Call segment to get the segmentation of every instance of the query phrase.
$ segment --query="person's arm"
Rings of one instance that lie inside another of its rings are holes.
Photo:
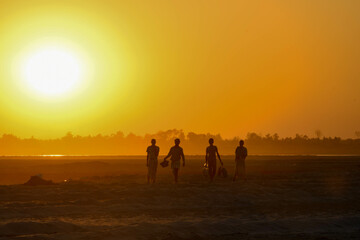
[[[219,160],[222,166],[223,166],[223,163],[220,156],[218,152],[218,150],[216,147],[216,153]]]
[[[159,147],[157,148],[156,157],[160,156],[159,155],[160,147],[159,149]]]
[[[205,161],[206,166],[208,162],[208,147],[206,150]]]
[[[146,165],[148,168],[149,164],[149,153],[147,151],[147,156]]]
[[[183,167],[185,167],[185,157],[183,151],[181,151],[181,156],[183,160]]]
[[[164,159],[165,160],[163,161],[168,160],[166,159],[170,157],[172,153],[171,148],[168,154]]]

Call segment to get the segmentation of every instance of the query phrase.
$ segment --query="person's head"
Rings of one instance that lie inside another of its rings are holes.
[[[156,144],[156,140],[154,139],[152,139],[151,142],[152,145],[155,145]]]
[[[176,138],[175,140],[175,144],[177,147],[180,143],[180,139]]]
[[[240,140],[239,144],[241,145],[239,146],[243,146],[244,144],[244,140]]]
[[[213,145],[214,141],[214,139],[212,138],[209,139],[209,144],[212,145]]]

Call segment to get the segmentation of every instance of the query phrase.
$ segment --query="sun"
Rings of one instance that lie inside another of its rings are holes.
[[[25,80],[29,87],[37,92],[37,93],[49,96],[56,96],[63,95],[75,89],[81,80],[82,74],[82,70],[80,62],[73,53],[65,49],[53,47],[40,49],[29,56],[25,62],[23,72]]]

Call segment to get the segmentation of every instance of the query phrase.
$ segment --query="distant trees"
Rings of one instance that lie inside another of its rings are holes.
[[[209,138],[214,138],[215,142],[219,149],[220,154],[234,154],[235,149],[238,145],[240,138],[236,137],[232,139],[223,139],[220,134],[199,134],[192,132],[185,134],[182,130],[173,129],[165,131],[160,131],[154,134],[147,134],[144,136],[139,136],[132,133],[126,135],[120,131],[110,135],[80,136],[69,132],[64,136],[60,138],[43,140],[34,138],[19,138],[11,134],[3,134],[0,138],[0,155],[30,155],[53,154],[80,155],[101,155],[105,154],[120,155],[143,155],[152,138],[157,139],[157,143],[160,147],[160,154],[165,155],[172,145],[175,138],[180,138],[181,144],[186,154],[197,155],[204,154]],[[360,154],[360,131],[354,132],[358,139],[342,139],[338,137],[322,137],[321,132],[315,131],[316,138],[310,138],[305,135],[297,134],[293,137],[280,138],[278,134],[267,134],[263,136],[253,132],[248,133],[245,139],[245,144],[248,148],[250,154]]]

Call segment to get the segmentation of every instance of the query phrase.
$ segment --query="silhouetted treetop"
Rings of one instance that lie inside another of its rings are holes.
[[[11,134],[3,134],[0,138],[0,155],[40,155],[44,154],[85,155],[100,155],[104,154],[119,155],[144,155],[146,148],[150,143],[153,138],[157,140],[157,145],[160,146],[160,154],[166,154],[165,150],[173,145],[173,140],[178,137],[181,141],[181,145],[184,149],[185,154],[190,155],[203,155],[208,144],[208,139],[213,138],[219,150],[220,154],[234,154],[235,149],[239,143],[240,137],[235,137],[232,139],[223,139],[220,134],[200,134],[192,132],[185,134],[183,130],[171,129],[172,130],[162,131],[152,134],[148,134],[141,136],[131,133],[126,135],[121,131],[108,135],[99,134],[94,136],[83,136],[75,135],[71,132],[66,133],[64,137],[53,139],[19,138]],[[317,133],[315,138],[310,138],[305,135],[297,134],[293,137],[280,138],[278,134],[267,134],[264,136],[250,131],[245,138],[245,145],[248,149],[250,154],[360,154],[360,132],[356,132],[357,139],[342,139],[338,137],[319,137],[322,135]]]

